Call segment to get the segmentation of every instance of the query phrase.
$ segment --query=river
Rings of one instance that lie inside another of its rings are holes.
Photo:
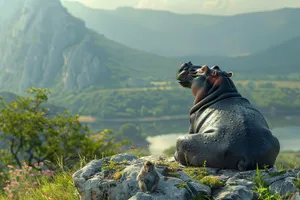
[[[275,135],[278,139],[281,145],[281,151],[300,151],[300,126],[287,126],[285,127],[281,127],[273,128],[272,131],[273,135]],[[162,154],[164,150],[169,148],[170,147],[175,146],[177,138],[181,135],[184,135],[181,133],[175,133],[171,134],[168,134],[151,137],[146,138],[150,142],[149,149],[151,154],[156,155],[162,155]]]

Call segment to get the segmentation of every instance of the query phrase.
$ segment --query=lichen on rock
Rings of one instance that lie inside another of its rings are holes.
[[[74,173],[73,178],[75,186],[79,192],[82,200],[164,200],[168,199],[181,200],[218,199],[244,199],[242,200],[262,199],[267,195],[273,195],[275,199],[297,199],[299,196],[299,187],[296,186],[299,179],[300,168],[286,171],[279,171],[273,168],[268,170],[257,170],[240,172],[236,170],[223,170],[203,167],[193,168],[180,165],[173,159],[161,156],[150,156],[138,158],[129,154],[120,154],[111,157],[107,157],[100,160],[93,160],[81,169]],[[153,162],[160,177],[159,187],[156,192],[148,194],[139,191],[138,184],[136,178],[145,160]]]

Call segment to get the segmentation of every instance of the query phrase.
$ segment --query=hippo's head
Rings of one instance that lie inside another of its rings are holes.
[[[196,96],[195,103],[199,102],[207,96],[212,94],[213,92],[217,95],[228,92],[231,92],[236,89],[232,81],[228,79],[232,76],[232,72],[228,73],[221,70],[218,66],[214,66],[210,68],[206,65],[200,66],[196,66],[189,62],[181,65],[181,66],[177,73],[177,79],[180,85],[186,88],[192,89],[194,95]],[[214,92],[219,91],[216,93]]]
[[[202,67],[200,66],[196,66],[191,63],[192,62],[187,62],[182,64],[177,72],[177,79],[180,85],[187,88],[191,88],[193,80],[196,76],[195,77],[198,68],[199,69]]]

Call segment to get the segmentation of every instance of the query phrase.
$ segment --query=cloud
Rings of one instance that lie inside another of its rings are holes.
[[[276,9],[286,7],[300,7],[300,0],[237,0],[77,0],[89,6],[94,7],[106,9],[114,9],[121,6],[129,6],[139,8],[143,8],[163,10],[167,10],[179,13],[197,13],[210,14],[225,15],[241,13],[248,12],[268,10]]]

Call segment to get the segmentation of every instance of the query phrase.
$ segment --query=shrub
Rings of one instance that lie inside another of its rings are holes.
[[[61,166],[74,167],[74,164],[78,163],[79,155],[84,155],[87,160],[112,155],[118,152],[119,148],[127,142],[116,142],[115,138],[110,130],[106,130],[100,133],[100,138],[91,138],[91,133],[87,126],[82,125],[79,121],[79,116],[70,114],[66,112],[54,115],[49,113],[47,109],[42,106],[43,103],[47,102],[50,91],[46,89],[38,89],[32,88],[27,92],[34,97],[21,97],[8,103],[0,101],[0,125],[1,138],[7,146],[0,153],[2,164],[16,165],[22,167],[22,161],[26,161],[28,165],[34,167],[32,163],[39,162],[44,162],[48,168],[56,169],[54,164],[60,157]]]

